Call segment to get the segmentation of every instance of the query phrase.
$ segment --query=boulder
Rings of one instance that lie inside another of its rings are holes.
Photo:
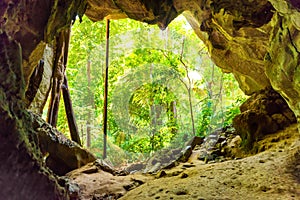
[[[151,173],[149,174],[156,173],[163,169],[169,169],[174,167],[181,163],[187,162],[192,153],[192,152],[196,145],[200,145],[203,141],[203,139],[197,136],[194,136],[188,141],[184,144],[183,148],[177,148],[171,149],[169,148],[163,149],[157,152],[142,165],[143,169],[142,168],[143,173]],[[129,169],[131,168],[133,167],[129,167]]]
[[[47,123],[37,115],[31,113],[32,125],[34,131],[35,131],[38,142],[38,145],[44,157],[44,160],[46,164],[52,171],[58,175],[64,175],[69,172],[76,169],[81,167],[86,164],[92,162],[96,160],[95,156],[87,150],[83,148],[75,142],[70,140],[65,136]]]
[[[296,118],[292,111],[282,97],[276,92],[272,88],[268,88],[252,95],[247,101],[243,103],[240,107],[241,114],[237,115],[233,120],[233,125],[237,132],[241,136],[242,144],[246,149],[251,150],[253,146],[253,143],[261,139],[264,135],[276,132],[277,130],[285,128],[291,124],[296,122]]]
[[[233,142],[237,136],[235,130],[232,126],[227,126],[223,128],[219,128],[213,131],[205,137],[203,143],[195,147],[195,151],[196,150],[198,155],[198,159],[201,160],[205,161],[206,163],[210,161],[216,162],[217,161],[222,161],[226,158],[233,158],[236,156],[233,154],[231,154],[231,151],[228,151],[229,144],[231,146],[233,146],[229,148],[239,148],[240,144],[234,144]]]

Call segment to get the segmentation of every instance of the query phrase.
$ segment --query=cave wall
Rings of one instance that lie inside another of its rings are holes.
[[[55,45],[54,41],[60,31],[64,30],[70,27],[71,23],[75,20],[76,16],[82,17],[86,8],[86,0],[65,0],[67,1],[54,0],[50,1],[46,0],[13,0],[2,0],[0,3],[0,33],[5,32],[11,38],[19,43],[21,47],[22,61],[22,67],[24,75],[24,79],[27,91],[30,84],[30,79],[42,58],[43,64],[42,79],[39,85],[37,92],[30,101],[26,98],[26,107],[37,113],[41,113],[46,101],[50,89],[54,58],[55,53],[53,49],[55,49]]]
[[[25,87],[22,69],[21,49],[19,44],[9,38],[5,32],[0,35],[0,96],[0,139],[1,143],[0,148],[0,158],[1,162],[0,169],[0,193],[1,199],[58,199],[68,199],[68,195],[62,187],[60,187],[55,176],[46,168],[42,161],[42,156],[37,147],[38,142],[32,129],[30,116],[26,113],[24,101],[25,95]]]
[[[201,5],[193,2],[193,5],[183,4],[178,0],[175,6],[178,9],[188,11],[184,14],[201,40],[207,45],[212,59],[218,67],[222,68],[224,72],[232,72],[239,83],[241,89],[247,94],[251,94],[270,85],[270,81],[266,76],[264,72],[264,57],[267,51],[270,27],[269,23],[272,17],[274,11],[271,5],[267,0],[259,1],[201,1]]]
[[[51,51],[46,47],[51,45],[59,31],[69,27],[72,20],[76,14],[82,15],[85,8],[85,1],[77,0],[62,1],[56,0],[51,1],[45,0],[41,0],[37,1],[33,0],[1,0],[0,3],[0,116],[0,158],[1,162],[0,169],[0,193],[1,199],[69,199],[70,197],[56,175],[50,170],[46,166],[39,148],[39,140],[37,137],[37,132],[32,128],[33,119],[25,109],[35,104],[24,98],[30,84],[30,77],[35,71],[36,67],[45,54],[43,53]],[[43,70],[44,86],[38,85],[38,92],[45,93],[49,90],[51,73],[51,52],[49,57],[44,58]],[[38,106],[35,106],[36,112],[40,112],[42,103],[38,101]],[[42,95],[42,101],[45,101],[45,96]]]
[[[174,2],[175,9],[189,11],[184,14],[194,29],[196,33],[204,42],[208,47],[211,57],[218,67],[222,68],[224,72],[229,72],[233,73],[241,88],[246,94],[251,94],[265,88],[272,86],[280,95],[284,97],[290,107],[296,115],[299,123],[300,109],[298,101],[299,97],[299,60],[300,38],[299,34],[300,28],[300,3],[297,1],[282,0],[256,1],[249,0],[237,1],[197,1],[188,1],[191,3],[185,4],[178,0]]]
[[[225,72],[233,73],[243,91],[247,94],[251,94],[267,87],[272,86],[287,102],[300,123],[300,105],[298,101],[300,97],[299,55],[300,49],[300,3],[296,0],[170,0],[70,0],[63,1],[56,0],[1,0],[0,5],[0,31],[1,37],[0,54],[0,137],[2,144],[0,148],[0,158],[3,163],[0,167],[1,176],[0,185],[5,198],[12,194],[23,194],[25,199],[52,199],[67,198],[66,194],[60,188],[51,172],[44,168],[37,147],[32,146],[34,139],[31,134],[30,119],[24,110],[29,108],[39,113],[44,105],[50,89],[53,60],[55,56],[54,41],[61,31],[67,29],[77,16],[85,14],[94,21],[102,20],[106,16],[112,19],[127,17],[151,24],[157,24],[162,30],[178,15],[183,12],[199,37],[208,48],[212,59]],[[42,78],[38,87],[37,95],[31,100],[25,99],[25,91],[31,90],[30,79],[43,59]]]
[[[272,30],[270,34],[268,52],[265,59],[266,74],[270,81],[273,88],[281,94],[285,99],[290,107],[296,115],[298,123],[300,122],[300,105],[299,101],[300,97],[300,68],[299,70],[300,62],[300,2],[296,0],[291,0],[289,3],[284,1],[272,0],[271,2],[276,10],[276,12],[272,21]]]

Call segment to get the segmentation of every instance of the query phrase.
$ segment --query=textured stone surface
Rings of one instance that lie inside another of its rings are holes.
[[[197,147],[193,150],[196,150],[198,159],[201,160],[205,161],[205,163],[207,163],[211,161],[213,162],[220,161],[224,161],[230,159],[236,158],[236,155],[232,152],[236,149],[239,149],[240,143],[234,128],[230,126],[226,127],[217,129],[212,132],[205,137],[204,141],[201,145],[195,146]]]
[[[42,60],[44,63],[43,67],[43,71],[41,81],[37,92],[34,97],[33,101],[29,103],[28,109],[35,113],[40,114],[42,114],[43,108],[46,103],[50,88],[53,69],[53,63],[54,53],[52,47],[48,45],[45,46],[43,57],[42,55]]]
[[[94,156],[73,142],[65,138],[64,136],[42,120],[39,116],[31,114],[25,110],[25,86],[21,66],[21,50],[19,45],[15,42],[10,40],[6,34],[2,33],[0,36],[1,45],[0,52],[0,117],[0,139],[1,143],[0,150],[1,150],[0,157],[2,163],[0,167],[0,175],[1,179],[0,184],[0,196],[4,199],[28,199],[68,199],[69,197],[65,191],[66,190],[71,194],[74,186],[66,180],[62,181],[51,171],[61,175],[95,160]],[[52,171],[46,168],[49,167]]]
[[[38,144],[41,151],[44,156],[44,160],[46,164],[46,166],[50,168],[53,172],[59,175],[63,175],[88,163],[96,160],[96,157],[87,150],[86,150],[81,147],[76,143],[68,139],[61,133],[47,123],[37,115],[31,114],[31,126],[35,132],[38,139]]]
[[[87,9],[85,14],[91,19],[95,21],[103,20],[104,17],[115,19],[127,17],[144,22],[151,24],[157,24],[162,29],[166,28],[169,23],[176,17],[180,14],[177,11],[171,1],[165,0],[135,0],[137,1],[131,0],[107,0],[103,1],[95,0],[88,0]]]
[[[66,175],[72,179],[73,184],[77,184],[79,188],[79,199],[116,199],[120,197],[123,199],[147,199],[151,200],[156,199],[218,199],[222,198],[231,199],[259,199],[263,200],[276,199],[297,199],[300,189],[299,183],[300,179],[299,168],[300,161],[299,158],[300,154],[299,137],[297,134],[297,126],[294,124],[285,130],[268,136],[258,143],[258,147],[260,154],[250,155],[247,153],[234,160],[226,160],[226,162],[217,162],[211,161],[207,164],[197,159],[198,152],[194,150],[188,162],[182,163],[171,169],[165,169],[154,175],[136,173],[125,176],[117,176],[107,172],[112,169],[103,170],[102,163],[99,167],[99,162],[90,163],[79,169],[72,171]],[[218,130],[212,134],[213,138],[208,138],[201,146],[210,140],[214,140],[218,138],[217,144],[224,144],[223,135],[227,140],[233,136],[232,130]],[[229,144],[234,146],[238,145],[236,140]]]
[[[299,60],[300,38],[299,33],[300,21],[299,2],[286,0],[252,1],[248,0],[230,1],[214,0],[216,1],[189,1],[189,3],[184,3],[178,0],[173,2],[177,10],[188,10],[185,15],[197,34],[204,42],[207,46],[215,63],[225,71],[233,73],[243,91],[247,94],[251,94],[266,87],[271,86],[284,97],[290,107],[296,115],[299,123],[300,110],[298,101],[299,97]]]
[[[268,1],[221,1],[202,1],[201,4],[191,1],[185,4],[178,0],[175,3],[175,8],[188,11],[185,15],[197,34],[204,42],[208,47],[212,58],[216,64],[227,72],[232,72],[239,82],[241,88],[246,94],[250,94],[255,91],[262,89],[270,84],[268,79],[264,73],[265,68],[263,60],[268,46],[269,33],[270,27],[269,23],[273,14],[274,9]]]
[[[299,160],[299,137],[296,124],[295,124],[283,131],[273,134],[261,141],[259,149],[265,149],[260,153],[246,158],[217,163],[204,164],[203,161],[199,161],[194,159],[188,162],[193,162],[193,167],[182,169],[187,163],[170,170],[165,170],[155,180],[151,180],[124,195],[121,199],[124,200],[141,199],[145,200],[162,199],[190,199],[188,200],[197,199],[230,199],[234,200],[245,199],[258,199],[262,200],[277,199],[298,199],[300,191]]]
[[[136,174],[127,176],[119,176],[114,173],[108,172],[109,170],[103,170],[103,164],[100,164],[100,162],[98,159],[96,162],[88,164],[67,174],[67,175],[73,182],[78,184],[80,190],[79,193],[79,199],[85,200],[96,199],[117,199],[124,195],[126,192],[131,190],[141,185],[147,181],[152,178]]]
[[[21,51],[20,47],[16,42],[9,40],[6,34],[2,33],[0,36],[0,114],[0,158],[1,162],[0,169],[0,193],[1,199],[68,199],[68,197],[62,188],[58,184],[53,174],[45,168],[42,162],[42,157],[38,149],[36,136],[30,124],[30,117],[24,110],[24,101],[25,87],[21,69]]]
[[[287,104],[281,96],[271,88],[265,89],[267,90],[262,90],[252,95],[247,101],[242,104],[240,108],[241,114],[237,115],[233,120],[233,125],[237,133],[241,136],[242,140],[242,144],[246,149],[250,150],[253,148],[253,144],[261,139],[267,134],[276,132],[277,130],[282,129],[296,122],[296,118],[294,114],[290,109]]]
[[[300,63],[300,12],[283,1],[273,0],[271,2],[278,11],[274,17],[272,25],[273,27],[270,37],[270,44],[269,48],[270,50],[265,60],[266,66],[266,73],[269,78],[274,89],[278,91],[285,99],[297,117],[298,122],[299,124],[300,110],[300,106],[299,102],[300,94],[300,81],[299,77],[300,73],[299,67]]]
[[[24,71],[24,78],[27,86],[30,77],[35,67],[43,55],[46,43],[44,42],[51,43],[54,38],[60,30],[70,26],[72,20],[74,20],[76,15],[82,16],[85,9],[86,4],[85,0],[69,0],[65,1],[53,0],[55,1],[41,0],[37,1],[33,0],[17,0],[13,1],[7,0],[2,0],[0,4],[0,32],[4,31],[11,37],[21,44],[22,52],[22,64]]]
[[[203,139],[197,136],[194,136],[194,137],[185,143],[183,148],[177,148],[173,149],[171,148],[166,148],[161,150],[157,152],[150,158],[144,162],[142,163],[136,163],[126,168],[127,171],[131,173],[140,172],[147,173],[151,174],[156,173],[160,170],[165,169],[169,169],[176,166],[180,163],[186,162],[189,158],[191,156],[192,152],[196,145],[200,145],[203,141]]]

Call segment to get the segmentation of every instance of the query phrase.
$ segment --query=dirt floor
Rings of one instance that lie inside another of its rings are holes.
[[[215,200],[228,199],[247,200],[260,199],[271,200],[300,199],[300,148],[299,133],[295,124],[284,130],[268,136],[263,140],[258,143],[257,148],[260,153],[244,158],[222,162],[205,164],[204,162],[197,159],[196,150],[192,155],[187,163],[182,163],[173,169],[161,171],[155,175],[149,175],[135,174],[124,176],[114,176],[106,172],[93,169],[92,165],[77,170],[69,174],[72,180],[80,186],[80,199],[116,199],[120,197],[125,200],[168,199],[196,199]]]

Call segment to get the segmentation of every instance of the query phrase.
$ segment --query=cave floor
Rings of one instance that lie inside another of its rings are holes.
[[[220,199],[264,199],[268,200],[283,199],[300,199],[300,147],[299,134],[296,123],[286,129],[271,135],[266,136],[266,138],[258,143],[260,148],[265,149],[263,152],[245,158],[216,163],[211,163],[205,164],[203,161],[197,160],[193,154],[187,163],[182,163],[176,167],[154,175],[149,175],[135,174],[124,176],[114,176],[104,171],[100,171],[93,173],[82,173],[93,166],[85,166],[84,170],[80,169],[76,170],[69,175],[79,186],[81,190],[80,199],[113,199],[118,198],[130,200],[134,199],[138,200],[155,199],[195,199],[199,200]]]

